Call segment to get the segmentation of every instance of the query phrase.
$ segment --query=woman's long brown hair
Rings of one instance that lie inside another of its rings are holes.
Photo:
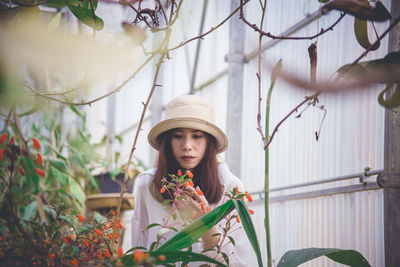
[[[196,168],[190,170],[194,176],[192,180],[195,186],[199,186],[203,192],[205,197],[209,203],[217,203],[221,198],[223,193],[223,189],[219,175],[218,168],[218,162],[216,156],[216,141],[214,137],[206,133],[207,141],[207,147],[203,158]],[[157,169],[155,174],[152,179],[150,187],[150,191],[155,198],[161,202],[166,199],[171,199],[171,196],[166,192],[161,195],[160,190],[162,186],[162,179],[165,178],[168,180],[171,178],[167,174],[177,174],[178,169],[184,171],[177,162],[173,154],[171,144],[172,134],[175,128],[164,133],[159,136],[160,146],[156,165]]]

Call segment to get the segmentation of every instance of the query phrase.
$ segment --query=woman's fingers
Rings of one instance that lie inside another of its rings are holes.
[[[202,193],[202,192],[198,186],[196,186],[196,189],[192,187],[186,187],[189,191],[195,198],[199,203],[202,203],[206,205],[207,206],[208,206],[208,202]]]

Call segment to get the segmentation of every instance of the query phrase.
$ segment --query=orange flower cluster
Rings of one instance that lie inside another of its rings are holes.
[[[192,180],[189,180],[185,185],[186,187],[190,187],[188,186],[193,187],[194,187],[194,184]]]
[[[40,144],[40,143],[37,138],[33,137],[32,139],[34,148],[38,150],[40,150],[41,145]]]
[[[0,138],[0,144],[4,144],[6,141],[8,136],[7,133],[3,133]]]
[[[193,173],[192,172],[188,170],[186,173],[189,178],[192,179],[193,177]]]

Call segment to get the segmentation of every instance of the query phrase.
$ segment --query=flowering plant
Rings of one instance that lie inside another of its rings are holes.
[[[197,196],[203,196],[203,193],[199,187],[195,188],[192,180],[193,174],[189,171],[183,174],[179,169],[177,175],[170,174],[169,179],[163,178],[160,193],[166,193],[171,197],[162,203],[168,211],[161,224],[157,223],[150,224],[147,228],[159,227],[157,234],[157,239],[151,245],[149,249],[145,248],[132,248],[122,260],[123,263],[132,266],[149,266],[153,264],[168,266],[175,266],[173,263],[182,262],[182,266],[190,262],[208,262],[218,266],[222,266],[229,265],[229,255],[224,253],[223,248],[229,243],[235,244],[234,238],[230,234],[238,229],[234,226],[243,222],[243,226],[251,240],[250,240],[257,253],[259,252],[258,244],[252,223],[249,214],[255,213],[251,210],[248,210],[244,202],[246,198],[250,203],[253,198],[246,192],[242,194],[237,186],[224,194],[228,199],[226,203],[212,210],[207,206],[200,202],[197,209],[183,209],[178,205],[182,200],[186,199],[186,203]],[[201,254],[192,252],[191,245],[201,237],[212,227],[223,219],[225,219],[224,224],[219,225],[218,242],[211,247],[203,250]],[[166,233],[178,230],[174,227],[178,225],[186,227],[166,241]],[[211,251],[214,256],[209,256]],[[234,207],[238,210],[233,211]],[[260,258],[259,253],[257,257]]]

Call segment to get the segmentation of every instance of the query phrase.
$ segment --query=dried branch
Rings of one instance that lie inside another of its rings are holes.
[[[134,78],[139,71],[146,65],[147,65],[156,54],[157,53],[154,53],[146,59],[146,61],[140,65],[138,69],[130,76],[117,87],[111,91],[101,96],[89,101],[83,102],[72,102],[61,100],[57,98],[51,96],[47,93],[42,93],[38,91],[32,87],[27,84],[27,82],[22,83],[22,84],[36,95],[40,96],[47,99],[55,101],[61,103],[69,105],[81,106],[82,105],[90,105],[117,92],[119,92],[130,80]]]
[[[240,8],[240,19],[241,19],[250,27],[264,36],[274,39],[291,40],[310,40],[320,36],[331,30],[342,20],[346,13],[342,13],[335,23],[334,23],[329,27],[325,30],[323,29],[318,33],[312,36],[302,37],[300,37],[278,36],[274,35],[269,32],[266,32],[261,29],[255,24],[250,23],[244,16],[242,5],[243,0],[240,0],[241,3]]]
[[[268,147],[271,142],[272,142],[273,138],[278,130],[278,129],[284,121],[286,121],[292,114],[298,110],[301,106],[310,101],[314,101],[321,93],[322,92],[317,92],[312,95],[307,97],[288,113],[275,127],[272,134],[267,143],[264,147],[264,150]]]
[[[154,77],[152,86],[146,101],[143,105],[144,105],[133,143],[126,167],[124,178],[123,187],[122,185],[117,208],[117,213],[115,217],[112,240],[112,247],[114,247],[116,229],[122,203],[123,197],[128,180],[129,169],[131,160],[132,160],[133,154],[136,148],[136,144],[139,136],[146,111],[151,99],[157,85],[157,81],[160,70],[164,59],[168,57],[168,45],[170,40],[171,32],[171,28],[177,17],[179,13],[181,5],[184,0],[181,0],[177,8],[174,20],[170,20],[170,24],[167,25],[165,37],[162,43],[162,46],[160,50],[160,57],[156,66],[156,71]]]
[[[179,48],[187,44],[188,43],[193,41],[197,39],[203,39],[203,37],[204,37],[217,29],[221,26],[233,16],[236,12],[240,10],[241,7],[240,6],[234,10],[231,14],[220,23],[214,27],[213,27],[208,31],[198,36],[192,38],[184,42],[182,42],[178,45],[174,47],[169,49],[168,51],[171,51]],[[246,4],[251,0],[245,0],[246,1],[242,4],[244,5]]]

